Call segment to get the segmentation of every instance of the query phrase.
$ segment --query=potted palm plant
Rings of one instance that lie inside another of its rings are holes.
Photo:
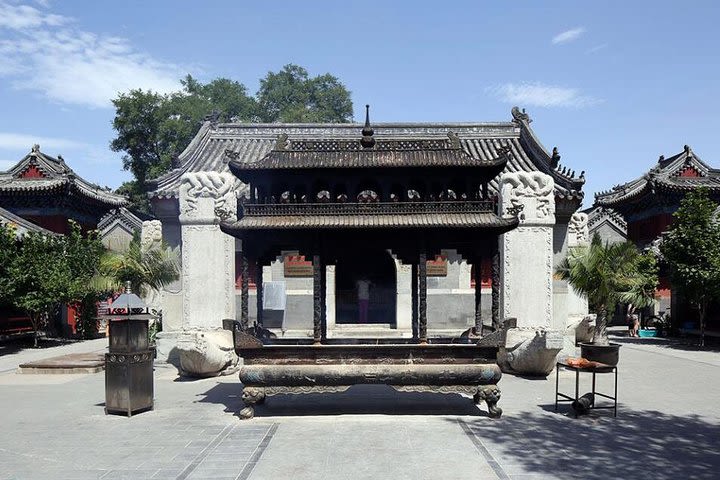
[[[611,365],[617,365],[620,344],[608,342],[607,330],[608,319],[619,303],[631,304],[639,308],[650,306],[654,301],[654,296],[657,285],[657,262],[652,252],[640,253],[632,242],[615,243],[603,243],[596,234],[588,246],[571,247],[567,256],[559,265],[556,272],[559,277],[565,280],[580,294],[587,298],[590,307],[597,315],[595,331],[591,343],[581,343],[581,354],[583,358]]]

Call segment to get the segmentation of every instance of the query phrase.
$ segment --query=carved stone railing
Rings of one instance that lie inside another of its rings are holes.
[[[460,201],[410,202],[345,203],[298,203],[276,204],[258,204],[246,203],[242,205],[242,216],[285,216],[308,215],[366,215],[399,214],[448,213],[496,213],[496,202],[492,200],[482,201]]]

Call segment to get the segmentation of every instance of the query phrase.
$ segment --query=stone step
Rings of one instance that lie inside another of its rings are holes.
[[[30,362],[19,365],[16,373],[29,374],[63,374],[96,373],[104,370],[105,366],[104,354],[95,352],[96,353],[73,353]]]

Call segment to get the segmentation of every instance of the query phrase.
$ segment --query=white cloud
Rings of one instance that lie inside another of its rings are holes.
[[[17,149],[21,150],[25,149],[29,152],[31,148],[34,144],[39,144],[43,150],[52,149],[79,149],[86,148],[88,145],[84,143],[66,139],[39,136],[7,132],[0,132],[0,149]]]
[[[606,43],[598,45],[597,45],[591,48],[586,51],[586,54],[590,54],[595,53],[606,48],[607,48],[608,44]]]
[[[49,99],[63,103],[83,105],[93,107],[111,107],[110,100],[119,93],[135,88],[151,89],[163,93],[178,89],[183,70],[177,65],[155,59],[150,55],[135,48],[126,39],[84,31],[72,26],[73,20],[62,16],[49,14],[29,6],[12,6],[0,1],[0,75],[12,79],[14,88],[31,90],[40,92]],[[41,29],[27,29],[34,26],[42,26]]]
[[[552,44],[562,44],[570,42],[575,40],[581,36],[585,31],[585,27],[577,27],[572,29],[562,32],[556,35],[552,39]]]
[[[59,26],[69,23],[70,19],[61,15],[47,14],[33,7],[25,5],[11,5],[4,2],[0,4],[0,28],[4,27],[9,29],[18,30],[36,27],[47,26]]]
[[[502,101],[513,104],[543,107],[559,107],[580,108],[592,106],[602,102],[602,100],[590,96],[582,95],[578,89],[550,85],[546,85],[541,83],[507,83],[502,85],[489,88],[488,91]]]

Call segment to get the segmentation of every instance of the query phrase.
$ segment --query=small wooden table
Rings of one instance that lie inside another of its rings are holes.
[[[593,400],[590,409],[613,409],[615,418],[617,415],[617,366],[612,366],[597,362],[591,362],[587,365],[580,366],[574,364],[570,364],[566,361],[558,361],[556,364],[556,382],[555,405],[555,410],[557,413],[559,402],[576,402],[580,399],[579,388],[580,372],[585,372],[592,373],[592,388]],[[560,392],[559,389],[559,372],[561,368],[575,372],[575,396],[573,397]],[[614,392],[612,396],[602,393],[596,392],[596,374],[614,373]],[[613,406],[595,406],[595,398],[599,396],[613,401]],[[577,419],[578,413],[575,409],[575,416]]]

